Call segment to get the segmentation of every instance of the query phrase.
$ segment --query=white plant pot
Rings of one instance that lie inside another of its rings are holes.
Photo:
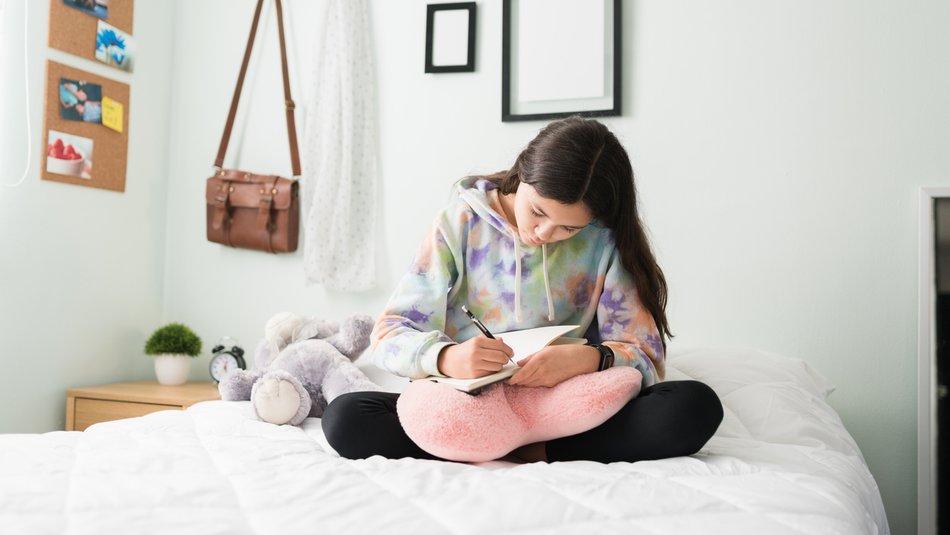
[[[155,371],[158,382],[163,385],[179,385],[184,384],[187,380],[191,366],[192,357],[188,355],[178,354],[162,354],[155,357]]]

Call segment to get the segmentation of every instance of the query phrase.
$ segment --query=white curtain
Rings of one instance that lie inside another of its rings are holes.
[[[314,81],[307,105],[306,128],[302,150],[302,188],[304,211],[304,253],[307,284],[323,284],[328,288],[344,291],[359,291],[373,288],[376,281],[375,243],[377,182],[374,77],[367,0],[328,0],[324,28],[315,30],[323,35],[323,43],[314,58]]]

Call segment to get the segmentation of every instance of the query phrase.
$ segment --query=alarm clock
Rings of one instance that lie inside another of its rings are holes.
[[[238,369],[246,370],[246,364],[243,356],[245,351],[235,343],[236,342],[228,337],[226,337],[211,349],[213,354],[209,367],[210,374],[214,382],[219,383],[229,374]]]

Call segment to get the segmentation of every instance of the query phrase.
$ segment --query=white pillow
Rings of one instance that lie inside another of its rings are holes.
[[[784,444],[819,449],[830,449],[863,458],[857,446],[838,415],[825,399],[834,389],[834,385],[803,360],[747,348],[699,348],[673,351],[669,354],[667,380],[695,379],[704,382],[716,391],[723,405],[725,416],[715,436],[728,440],[752,439],[772,444]]]
[[[754,439],[771,443],[830,448],[851,454],[862,455],[837,414],[826,400],[836,387],[804,360],[755,349],[738,347],[696,348],[671,348],[668,353],[666,381],[693,379],[703,382],[715,390],[724,405],[725,417],[715,436],[727,439]],[[389,391],[402,392],[410,382],[407,378],[397,376],[375,366],[369,356],[365,355],[356,361],[357,366],[373,381]]]
[[[756,349],[737,347],[724,347],[722,348],[696,348],[674,349],[668,352],[668,369],[677,370],[687,376],[707,383],[721,395],[727,394],[739,386],[760,383],[792,383],[824,399],[834,391],[835,386],[803,359],[792,358]],[[673,380],[669,373],[665,379]]]

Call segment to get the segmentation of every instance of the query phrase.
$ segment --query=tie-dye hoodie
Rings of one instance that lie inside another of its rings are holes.
[[[377,366],[410,379],[441,374],[437,366],[438,354],[444,346],[465,341],[481,333],[460,308],[465,304],[493,333],[553,325],[577,324],[581,327],[565,334],[604,343],[615,351],[615,365],[631,365],[642,372],[644,387],[664,378],[664,349],[653,317],[640,303],[631,275],[623,268],[610,231],[594,222],[566,240],[535,247],[522,243],[516,229],[504,218],[496,185],[484,179],[469,178],[458,183],[459,198],[441,212],[377,322],[372,335],[372,350]]]

